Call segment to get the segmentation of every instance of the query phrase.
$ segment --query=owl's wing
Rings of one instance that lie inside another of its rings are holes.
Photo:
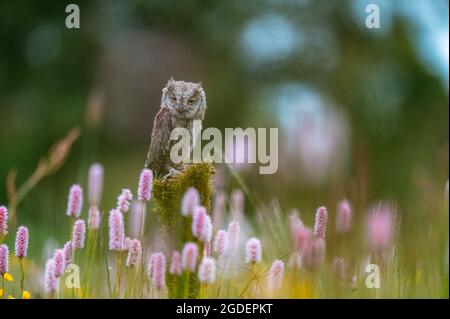
[[[165,168],[166,161],[168,157],[169,148],[170,140],[170,131],[171,123],[169,111],[166,107],[162,107],[155,117],[153,127],[150,146],[145,167],[151,169],[156,176],[160,176]]]

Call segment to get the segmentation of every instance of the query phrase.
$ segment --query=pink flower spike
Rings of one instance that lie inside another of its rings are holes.
[[[64,262],[66,269],[68,265],[72,264],[73,260],[73,246],[71,241],[68,241],[64,246],[64,248],[63,249],[65,262]]]
[[[120,212],[125,213],[129,210],[133,196],[130,190],[128,189],[123,189],[117,200],[117,208]]]
[[[199,281],[206,284],[210,284],[214,283],[216,275],[216,267],[214,259],[204,256],[199,266],[198,275]]]
[[[226,231],[221,229],[217,232],[214,243],[214,252],[215,252],[220,256],[224,255],[226,253],[228,245],[228,235]]]
[[[81,249],[84,247],[86,228],[85,221],[81,219],[79,219],[75,221],[73,228],[72,240],[73,244],[73,249]]]
[[[349,202],[345,199],[341,201],[340,201],[338,205],[337,213],[336,218],[336,231],[339,233],[345,233],[349,232],[351,228],[352,214],[352,210]]]
[[[284,270],[285,267],[283,262],[280,260],[275,260],[272,265],[270,269],[268,282],[269,290],[277,290],[281,289],[283,280]]]
[[[44,288],[46,293],[51,293],[49,294],[56,292],[58,284],[58,279],[55,275],[55,267],[54,260],[52,259],[48,259],[46,263],[44,277]]]
[[[145,169],[141,171],[138,187],[138,200],[143,201],[149,201],[151,197],[152,186],[152,182],[153,176],[152,171],[148,169]]]
[[[15,255],[19,258],[21,259],[27,256],[28,247],[29,239],[29,233],[28,228],[24,226],[20,226],[16,234],[15,247]]]
[[[297,231],[305,227],[299,216],[299,213],[297,209],[292,209],[289,215],[289,220],[291,235],[292,235],[294,239],[297,232]]]
[[[225,194],[222,190],[215,195],[213,213],[213,218],[212,218],[214,226],[217,228],[222,227],[225,213],[225,209],[226,199]]]
[[[388,204],[381,203],[372,210],[367,219],[367,235],[369,244],[371,248],[374,252],[380,252],[385,250],[389,248],[392,239],[393,225],[393,215],[391,207]]]
[[[196,207],[200,205],[200,197],[198,191],[193,187],[189,187],[184,194],[182,201],[182,207],[181,212],[183,216],[193,216]]]
[[[301,228],[296,230],[294,241],[296,251],[300,254],[302,254],[305,248],[305,245],[308,244],[312,237],[312,232],[310,228]]]
[[[317,270],[323,262],[325,258],[325,241],[321,238],[313,237],[306,243],[302,257],[302,264],[307,270],[312,271]]]
[[[9,249],[7,245],[3,244],[0,247],[0,275],[2,276],[9,271]]]
[[[228,234],[228,254],[231,256],[236,251],[239,246],[240,234],[240,226],[238,222],[234,221],[229,224],[228,231],[227,236]]]
[[[322,206],[317,209],[315,222],[314,229],[313,233],[315,237],[325,239],[327,222],[327,208]]]
[[[209,215],[206,215],[206,217],[204,227],[201,236],[200,240],[206,245],[206,244],[211,242],[212,236],[212,228],[213,228],[211,219]]]
[[[261,243],[258,239],[253,237],[248,240],[246,246],[246,257],[245,262],[247,263],[251,263],[255,264],[261,262],[262,256],[262,252]]]
[[[4,206],[0,206],[0,237],[5,236],[6,236],[8,232],[7,229],[8,211],[6,207]]]
[[[151,276],[153,287],[157,289],[161,289],[165,288],[165,283],[166,263],[166,259],[163,253],[159,252],[160,253],[156,253],[152,254],[151,261]]]
[[[198,248],[197,244],[191,242],[187,242],[184,246],[182,253],[181,266],[183,270],[187,270],[191,272],[195,272],[196,264],[197,264],[198,252]]]
[[[196,208],[193,216],[192,225],[192,232],[195,238],[202,239],[203,236],[205,231],[205,227],[207,216],[206,210],[204,207],[200,206]]]
[[[56,249],[53,256],[54,266],[54,273],[55,277],[59,278],[60,277],[64,274],[65,266],[65,260],[64,251],[61,249]]]
[[[100,225],[100,218],[101,220],[99,208],[95,206],[91,206],[89,209],[89,213],[88,220],[89,229],[94,230],[95,230],[99,229]]]
[[[181,268],[181,256],[179,252],[180,251],[173,251],[171,259],[170,270],[169,268],[169,273],[173,275],[180,275],[182,271]]]
[[[110,211],[109,220],[109,249],[115,251],[119,251],[123,250],[125,237],[124,231],[124,227],[123,214],[117,210],[114,209]]]
[[[90,166],[88,177],[88,188],[89,202],[91,206],[96,206],[100,205],[101,198],[103,189],[103,177],[104,173],[103,166],[97,163],[95,163]]]
[[[70,189],[69,194],[67,210],[67,216],[70,216],[74,218],[79,218],[79,217],[81,213],[83,202],[83,193],[82,188],[78,185],[73,185]]]
[[[137,267],[139,264],[141,259],[142,253],[142,249],[141,242],[137,239],[132,239],[129,244],[129,249],[126,264],[129,267]]]

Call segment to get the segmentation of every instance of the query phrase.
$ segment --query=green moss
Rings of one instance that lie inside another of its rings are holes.
[[[166,180],[162,179],[155,179],[153,185],[153,196],[155,207],[155,211],[162,226],[163,230],[164,239],[168,247],[181,250],[185,242],[192,240],[191,229],[191,218],[186,218],[181,215],[181,203],[183,195],[189,187],[194,187],[198,190],[200,197],[201,203],[210,213],[211,207],[211,199],[213,194],[212,179],[214,172],[214,167],[208,163],[197,163],[189,166],[180,174]],[[197,298],[199,290],[199,283],[195,274],[191,274],[188,279],[184,276],[180,277],[175,286],[173,279],[169,278],[168,283],[169,293],[169,297],[174,298]],[[188,295],[184,296],[185,286],[189,280],[188,289]],[[202,252],[202,247],[199,242],[199,251]]]

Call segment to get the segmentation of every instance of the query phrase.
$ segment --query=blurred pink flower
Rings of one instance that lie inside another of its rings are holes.
[[[269,272],[268,286],[269,290],[277,290],[281,289],[283,280],[284,270],[284,263],[280,260],[275,260],[272,265]]]
[[[157,253],[152,254],[151,261],[151,276],[153,287],[157,289],[163,289],[165,286],[166,261],[166,259],[163,253],[159,252]]]
[[[102,164],[95,163],[90,166],[88,177],[88,186],[89,198],[89,202],[91,206],[96,206],[100,205],[101,198],[103,189],[103,178],[104,170]]]
[[[60,277],[64,274],[65,266],[65,260],[64,251],[61,249],[56,249],[53,256],[54,266],[54,273],[55,277],[59,278]]]
[[[246,255],[245,262],[247,263],[251,263],[255,264],[261,262],[262,256],[262,249],[260,240],[256,238],[252,237],[247,241],[246,248]]]
[[[216,267],[214,259],[204,256],[199,266],[198,275],[199,281],[206,284],[210,284],[214,283],[216,275]]]
[[[215,252],[220,256],[224,255],[226,253],[228,244],[228,235],[226,231],[221,229],[217,231],[217,232],[214,243],[214,252]]]
[[[89,208],[88,223],[89,229],[94,230],[95,230],[99,229],[100,225],[100,212],[97,206],[92,206]]]
[[[79,217],[81,213],[83,202],[83,193],[82,188],[78,185],[73,185],[70,189],[69,193],[67,211],[67,216],[70,216],[74,218],[79,218]]]
[[[128,257],[127,255],[126,265],[129,267],[137,267],[139,264],[141,259],[142,253],[142,249],[141,242],[137,239],[133,239],[129,241]]]
[[[352,209],[349,202],[345,199],[343,199],[343,200],[339,202],[337,210],[336,221],[336,231],[339,233],[345,233],[349,232],[351,228],[352,216]]]
[[[124,227],[123,214],[116,209],[111,209],[109,217],[109,249],[115,251],[119,251],[123,250],[125,237],[124,231]]]
[[[130,190],[128,189],[122,189],[122,191],[117,200],[117,208],[121,213],[125,213],[129,210],[133,196]]]
[[[181,212],[183,216],[193,216],[193,215],[195,211],[196,207],[200,205],[200,197],[198,191],[193,187],[189,187],[184,194],[182,201],[182,207]]]
[[[182,253],[181,266],[183,270],[188,270],[191,272],[195,272],[198,256],[198,248],[197,244],[191,242],[187,242],[184,246]]]
[[[181,256],[179,251],[173,251],[171,259],[170,270],[169,268],[169,273],[173,275],[180,275],[182,271],[181,268]]]
[[[367,237],[369,244],[371,248],[374,252],[379,252],[388,249],[391,243],[393,230],[393,214],[392,209],[389,204],[381,203],[372,209],[367,218],[366,226],[367,230]]]

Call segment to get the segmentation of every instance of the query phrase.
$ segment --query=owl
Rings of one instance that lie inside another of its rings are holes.
[[[178,174],[183,168],[185,164],[176,164],[171,161],[170,156],[170,148],[178,141],[170,140],[171,131],[176,128],[184,128],[189,131],[192,142],[195,146],[198,135],[193,132],[194,129],[193,120],[203,121],[207,106],[205,93],[201,83],[196,83],[180,81],[176,81],[171,78],[162,90],[161,107],[154,120],[150,146],[145,167],[151,169],[157,178],[166,178]],[[193,148],[191,144],[191,153]]]

